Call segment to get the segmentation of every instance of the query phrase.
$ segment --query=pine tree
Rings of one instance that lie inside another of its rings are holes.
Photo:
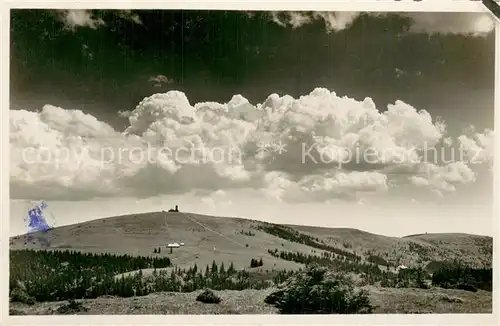
[[[198,268],[196,262],[195,265],[193,267],[193,272],[196,276],[197,271],[198,273]]]
[[[212,265],[211,271],[213,275],[217,274],[218,272],[218,267],[215,261],[216,260],[213,260]]]
[[[232,274],[236,271],[235,270],[233,262],[231,262],[227,272],[231,275]]]

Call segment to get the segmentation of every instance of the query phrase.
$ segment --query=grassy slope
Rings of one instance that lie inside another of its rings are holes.
[[[183,268],[197,263],[201,268],[213,261],[232,263],[238,268],[248,267],[251,258],[264,258],[264,269],[295,269],[301,265],[272,257],[267,253],[267,249],[297,251],[310,254],[321,251],[308,246],[281,239],[256,229],[262,222],[245,219],[208,216],[188,213],[175,213],[154,212],[142,214],[118,216],[55,228],[42,235],[51,243],[51,249],[65,249],[86,252],[107,252],[121,254],[169,256],[172,260],[173,264]],[[302,233],[308,234],[323,240],[325,244],[362,255],[371,252],[395,264],[400,263],[408,265],[435,260],[453,259],[458,256],[464,261],[474,265],[491,265],[492,254],[492,238],[465,234],[430,234],[410,236],[401,238],[377,235],[355,229],[341,228],[326,228],[290,225],[290,227]],[[10,239],[10,249],[40,248],[39,242],[25,244],[25,236],[17,236]],[[165,246],[170,242],[184,242],[185,246],[170,253]],[[162,247],[162,254],[153,254],[153,247]],[[255,236],[244,235],[239,231],[251,231]],[[206,228],[224,235],[222,236],[208,230]],[[203,224],[205,228],[197,223]]]
[[[204,304],[194,300],[200,291],[188,293],[172,293],[168,292],[156,293],[141,297],[122,298],[110,297],[102,297],[95,299],[79,300],[88,311],[70,311],[71,314],[198,314],[276,314],[278,309],[264,303],[264,299],[273,289],[266,290],[222,291],[215,291],[223,301],[219,304]],[[475,293],[458,290],[450,290],[433,288],[429,290],[384,288],[366,287],[370,294],[370,301],[377,306],[374,313],[492,313],[492,298],[490,292],[479,291]],[[30,306],[18,303],[10,303],[10,314],[20,314],[39,315],[58,314],[57,309],[67,302],[43,302]]]
[[[355,229],[343,228],[324,228],[304,226],[292,226],[298,231],[313,235],[324,240],[326,244],[343,249],[344,242],[350,246],[349,250],[361,255],[374,254],[394,264],[401,264],[412,266],[426,263],[435,260],[453,260],[457,258],[470,265],[477,266],[492,266],[492,237],[468,234],[440,233],[401,237],[389,237],[370,233]]]

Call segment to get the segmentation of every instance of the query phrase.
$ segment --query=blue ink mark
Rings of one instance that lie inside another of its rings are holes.
[[[46,232],[51,229],[44,216],[43,215],[43,209],[47,208],[48,205],[44,202],[40,203],[42,204],[36,206],[28,211],[28,215],[25,219],[26,222],[28,222],[28,234],[26,239],[25,244],[34,240],[31,233],[39,231]],[[37,237],[42,247],[50,247],[50,241]]]
[[[38,206],[36,206],[36,207],[30,210],[29,210],[28,214],[29,218],[29,225],[28,223],[29,232],[43,231],[47,231],[50,227],[47,223],[47,222],[43,215],[42,209]]]

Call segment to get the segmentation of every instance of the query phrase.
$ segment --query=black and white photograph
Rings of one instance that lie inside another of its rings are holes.
[[[189,9],[33,9],[10,9],[9,118],[9,315],[112,315],[493,314],[493,239],[496,235],[494,206],[495,32],[496,17],[488,12],[271,11]]]

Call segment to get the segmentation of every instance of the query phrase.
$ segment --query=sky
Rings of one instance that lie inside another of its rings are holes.
[[[45,200],[60,225],[113,215],[167,209],[178,203],[181,210],[213,215],[238,216],[285,223],[351,227],[394,236],[423,232],[462,232],[492,235],[492,180],[494,97],[494,43],[493,22],[487,14],[455,13],[391,13],[255,12],[140,10],[15,10],[11,12],[10,135],[11,234],[23,232],[23,214],[35,200]],[[168,150],[176,156],[165,157],[159,149]]]

